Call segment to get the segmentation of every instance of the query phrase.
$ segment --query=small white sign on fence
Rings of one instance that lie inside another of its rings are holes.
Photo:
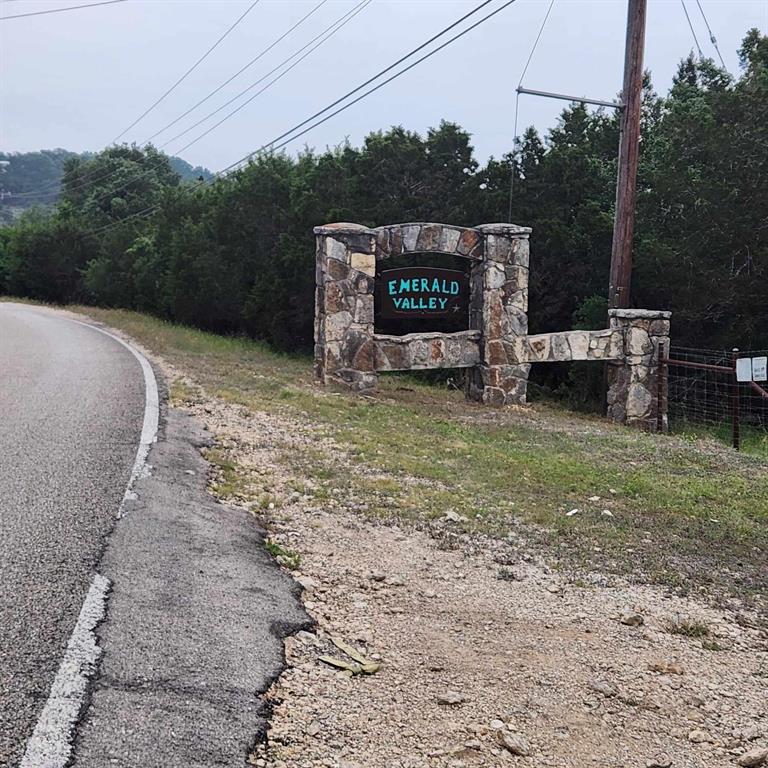
[[[768,357],[764,356],[762,357],[758,357],[752,358],[752,380],[756,382],[768,381]]]
[[[736,362],[736,376],[738,382],[748,382],[752,381],[752,358],[739,358]]]

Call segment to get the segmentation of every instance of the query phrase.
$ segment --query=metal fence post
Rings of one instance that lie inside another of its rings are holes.
[[[667,369],[666,360],[668,356],[668,352],[666,349],[666,344],[662,341],[659,345],[658,353],[659,357],[658,362],[657,387],[657,432],[661,434],[664,430],[664,422],[665,404],[664,399]]]
[[[733,372],[732,409],[732,445],[735,450],[740,450],[740,397],[739,384],[737,376],[737,361],[739,356],[739,352],[738,348],[734,348],[732,352]]]

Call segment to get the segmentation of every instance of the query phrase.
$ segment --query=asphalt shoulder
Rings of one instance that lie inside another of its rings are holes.
[[[284,637],[311,623],[301,605],[299,587],[273,560],[264,547],[264,532],[253,516],[217,502],[206,490],[208,466],[200,450],[211,438],[191,415],[175,409],[167,409],[156,446],[149,453],[146,475],[139,479],[112,536],[99,569],[112,583],[106,618],[97,631],[103,654],[87,707],[76,731],[73,763],[74,768],[189,766],[245,765],[249,753],[266,728],[267,711],[261,696],[284,668]]]

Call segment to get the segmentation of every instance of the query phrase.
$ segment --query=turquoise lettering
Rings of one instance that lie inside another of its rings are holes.
[[[388,291],[390,296],[395,294],[397,291],[397,282],[396,280],[392,280],[388,282]]]

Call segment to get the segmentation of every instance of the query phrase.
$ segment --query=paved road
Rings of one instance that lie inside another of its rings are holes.
[[[20,305],[0,303],[0,765],[16,765],[42,708],[114,520],[134,461],[144,413],[144,383],[140,366],[128,350],[98,331],[67,321],[50,312]]]
[[[165,407],[158,438],[117,522],[116,515],[134,462],[144,414],[144,383],[141,367],[131,353],[113,339],[51,311],[0,303],[0,766],[17,766],[44,704],[95,570],[111,585],[105,618],[91,638],[101,647],[101,662],[90,679],[90,696],[77,722],[52,729],[46,714],[42,740],[38,731],[25,761],[32,766],[87,768],[205,768],[244,765],[255,741],[265,729],[268,712],[262,695],[283,667],[283,637],[310,622],[299,600],[300,589],[277,565],[263,546],[264,532],[251,514],[219,504],[205,491],[209,467],[199,450],[211,437],[191,415]],[[57,677],[55,707],[72,696],[69,676]]]

